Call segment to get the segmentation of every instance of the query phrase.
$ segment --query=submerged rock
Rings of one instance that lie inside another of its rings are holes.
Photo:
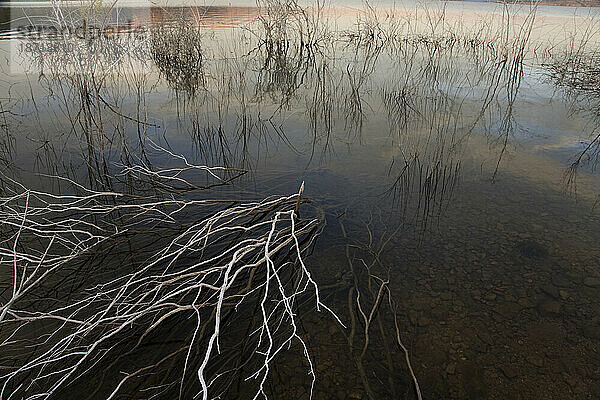
[[[470,398],[476,399],[483,398],[487,398],[489,393],[489,383],[486,378],[484,371],[481,364],[472,360],[465,362],[461,367],[461,371],[464,385],[469,388]]]
[[[554,322],[540,322],[530,326],[526,332],[531,342],[536,343],[543,343],[546,347],[554,344],[563,342],[567,336],[565,328],[561,324]]]
[[[559,294],[561,298],[561,299],[566,300],[569,298],[568,292],[564,290],[559,290]]]
[[[516,248],[519,253],[524,256],[531,259],[540,260],[544,259],[548,257],[548,252],[547,248],[543,245],[536,241],[531,239],[521,241],[516,244]]]
[[[526,356],[526,361],[535,366],[540,368],[544,366],[544,358],[536,354],[531,354]]]
[[[554,300],[545,299],[541,301],[536,305],[537,311],[542,315],[550,316],[555,315],[560,313],[561,307],[559,302]]]
[[[495,308],[495,311],[507,319],[513,319],[517,317],[522,310],[522,306],[515,302],[504,302]]]
[[[512,364],[501,364],[499,368],[506,377],[510,379],[513,379],[519,375],[519,373],[516,367]]]
[[[596,339],[596,340],[600,339],[600,324],[587,324],[589,325],[584,325],[581,329],[581,333],[586,337],[592,339]]]
[[[583,282],[585,286],[596,288],[600,287],[600,277],[599,277],[587,276],[589,277],[585,277]]]
[[[445,369],[446,373],[450,375],[454,375],[456,371],[456,368],[454,364],[448,364]]]
[[[551,285],[547,284],[540,286],[541,291],[545,294],[555,299],[559,299],[560,298],[560,294],[559,290],[555,287]]]
[[[560,274],[553,274],[552,279],[552,284],[555,286],[562,288],[567,287],[571,287],[572,285],[572,280],[568,279]]]

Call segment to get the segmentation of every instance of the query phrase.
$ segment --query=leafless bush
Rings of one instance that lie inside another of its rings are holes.
[[[307,348],[299,333],[295,305],[298,298],[313,295],[316,309],[327,309],[320,301],[318,288],[301,256],[319,232],[319,218],[300,219],[297,213],[302,193],[241,203],[191,196],[189,189],[197,186],[185,177],[191,170],[206,173],[216,182],[224,181],[224,169],[192,166],[182,157],[184,167],[152,170],[143,165],[127,167],[121,172],[154,189],[133,194],[90,190],[71,180],[61,179],[72,190],[62,194],[30,189],[10,179],[0,201],[0,270],[12,279],[2,282],[0,324],[1,399],[81,395],[81,388],[88,387],[85,393],[110,398],[138,394],[211,398],[231,390],[237,373],[257,397],[265,394],[271,362],[281,350],[296,346],[306,355],[309,365],[306,373],[315,379]],[[148,349],[158,334],[174,337],[148,354]],[[245,326],[248,334],[237,336],[241,326]],[[161,185],[157,196],[156,183]]]

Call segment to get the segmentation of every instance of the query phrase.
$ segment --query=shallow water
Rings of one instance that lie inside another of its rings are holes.
[[[314,48],[298,46],[291,34],[279,41],[261,42],[264,26],[275,21],[274,33],[283,25],[275,13],[257,22],[258,9],[248,6],[123,8],[95,21],[111,31],[80,39],[76,33],[23,33],[21,21],[34,14],[53,15],[48,8],[11,8],[0,39],[3,131],[0,159],[3,176],[50,191],[67,190],[46,174],[67,177],[96,190],[111,190],[123,181],[109,179],[123,167],[139,163],[167,167],[174,162],[153,144],[201,165],[225,166],[249,171],[230,185],[210,189],[210,196],[239,201],[295,193],[304,181],[304,197],[312,201],[299,215],[320,215],[323,229],[304,260],[321,288],[321,299],[335,312],[343,326],[328,312],[316,312],[311,298],[297,301],[302,331],[316,374],[313,398],[417,398],[397,336],[406,347],[424,398],[515,399],[596,398],[600,393],[600,248],[600,217],[596,205],[600,191],[600,176],[595,168],[598,92],[581,92],[559,81],[551,67],[568,55],[569,41],[547,34],[566,27],[577,29],[596,20],[573,16],[574,9],[541,7],[523,54],[501,57],[503,49],[515,50],[528,9],[513,9],[515,24],[503,40],[494,30],[503,9],[489,4],[449,5],[446,15],[433,5],[439,25],[419,21],[384,38],[399,17],[373,22],[372,16],[335,8],[317,16],[320,22],[312,33],[320,39]],[[196,324],[182,319],[152,336],[146,346],[105,367],[106,373],[86,375],[53,396],[59,398],[84,392],[88,398],[107,398],[121,371],[133,371],[176,350]],[[266,392],[272,398],[308,399],[312,384],[302,349],[295,344],[273,361]],[[166,368],[164,373],[149,374],[122,388],[122,398],[192,396],[201,390],[195,381],[181,393],[164,383],[174,379]],[[240,375],[214,385],[221,398],[251,398],[256,388],[242,362],[226,351],[213,367],[216,375],[233,362]],[[222,338],[224,350],[248,335],[250,324],[232,324]],[[117,275],[121,248],[93,265],[108,276]],[[133,239],[127,259],[142,258],[156,242]],[[362,317],[374,309],[367,340]],[[584,45],[587,52],[597,51],[596,36]],[[286,19],[283,27],[295,32],[297,19]],[[10,287],[11,273],[6,270],[2,285]],[[586,150],[575,172],[571,164]],[[195,182],[204,182],[206,176],[191,175]],[[241,310],[253,319],[252,306]],[[7,370],[13,355],[2,360]],[[495,20],[481,19],[493,11]],[[398,9],[404,18],[411,9]]]

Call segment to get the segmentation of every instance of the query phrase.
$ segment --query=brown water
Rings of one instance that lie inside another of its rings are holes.
[[[279,9],[260,10],[252,7],[134,7],[118,9],[88,25],[103,27],[99,35],[80,38],[75,34],[18,30],[26,16],[49,27],[56,22],[47,8],[10,8],[0,44],[2,53],[0,162],[3,176],[49,191],[65,190],[43,174],[65,176],[94,189],[111,190],[124,182],[111,178],[124,166],[142,163],[167,166],[174,161],[152,146],[157,144],[198,164],[244,169],[249,172],[225,187],[212,188],[209,195],[232,201],[295,193],[304,181],[304,197],[312,201],[299,215],[318,215],[323,229],[304,259],[321,289],[321,298],[337,315],[341,324],[328,312],[316,312],[312,298],[299,298],[295,304],[316,377],[312,396],[317,399],[417,398],[398,336],[407,350],[424,399],[592,399],[600,397],[600,215],[597,208],[600,178],[596,170],[599,86],[583,89],[559,73],[564,62],[596,57],[598,49],[594,35],[578,53],[571,52],[585,26],[595,26],[595,18],[574,20],[569,10],[540,9],[530,37],[521,29],[529,10],[511,10],[514,25],[505,36],[494,30],[503,10],[473,4],[449,9],[447,17],[435,6],[430,18],[396,25],[410,14],[410,6],[393,18],[336,9],[280,19]],[[193,333],[195,321],[183,316],[147,340],[143,347],[117,358],[101,359],[90,370],[48,398],[105,398],[114,390],[118,377],[146,366],[177,350]],[[257,386],[242,356],[256,310],[250,303],[221,336],[222,355],[210,367],[213,378],[235,366],[234,372],[216,380],[209,398],[253,398]],[[120,398],[192,398],[202,391],[192,372],[180,393],[181,359],[176,358],[122,386]],[[305,399],[312,393],[309,366],[297,342],[273,360],[265,392],[271,398]],[[162,241],[135,235],[127,249],[114,248],[91,262],[102,277],[119,275],[120,265],[142,258]],[[16,346],[0,358],[0,374],[9,373],[29,352]],[[25,374],[7,387],[26,399],[45,388],[18,388],[33,378]],[[579,29],[568,42],[547,34],[558,29],[548,20]],[[0,301],[10,298],[11,263],[4,262]],[[310,19],[308,45],[298,45],[296,33]],[[56,302],[67,301],[69,289],[57,289]],[[200,353],[191,353],[191,371],[201,363]],[[115,339],[115,349],[140,336]],[[53,331],[53,324],[39,325],[39,335]],[[3,324],[0,338],[5,339],[11,325]],[[367,335],[363,318],[372,314]],[[73,7],[70,21],[82,21]],[[274,40],[263,40],[269,26]],[[456,20],[462,11],[470,18]]]

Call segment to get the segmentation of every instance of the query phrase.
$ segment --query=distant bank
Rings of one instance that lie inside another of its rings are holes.
[[[600,0],[541,0],[537,1],[525,0],[514,0],[506,2],[509,4],[535,4],[547,6],[591,7],[596,7],[600,6]],[[128,5],[132,4],[139,5],[157,5],[164,6],[170,3],[177,3],[177,5],[186,4],[199,6],[204,5],[215,5],[215,1],[189,0],[191,1],[181,0],[176,0],[172,1],[166,0],[117,0],[120,5]],[[21,3],[29,5],[35,5],[38,3],[45,5],[52,2],[52,0],[0,0],[0,5],[15,4]],[[252,0],[223,0],[216,2],[220,5],[242,5],[257,4]],[[503,3],[502,1],[494,0],[441,0],[439,1],[460,2],[495,3]],[[376,6],[386,6],[387,0],[376,0],[368,2]],[[62,0],[62,2],[77,3],[88,2],[91,0]],[[342,0],[335,0],[331,3],[338,5],[346,5],[346,2]],[[398,7],[402,2],[389,1],[390,5],[395,3]],[[351,0],[348,2],[354,4],[356,0]],[[424,0],[424,2],[434,2],[430,0]]]

